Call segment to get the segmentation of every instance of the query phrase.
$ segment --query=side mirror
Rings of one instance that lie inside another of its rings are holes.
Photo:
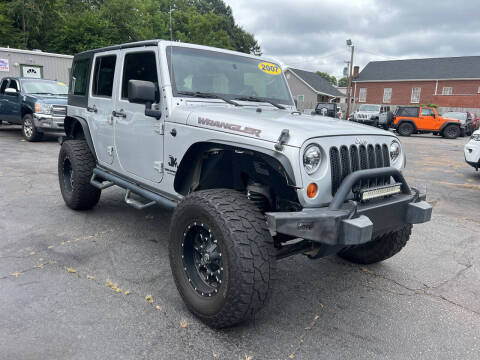
[[[155,101],[155,86],[153,82],[137,80],[129,80],[128,87],[128,98],[129,102],[134,103],[145,104],[145,115],[147,116],[156,118],[157,120],[161,118],[161,110],[152,110],[152,105]]]
[[[12,88],[8,88],[4,90],[5,94],[7,95],[16,96],[18,95],[18,91],[16,89]]]

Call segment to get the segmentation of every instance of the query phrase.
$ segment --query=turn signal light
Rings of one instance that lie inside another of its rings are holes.
[[[318,191],[318,187],[317,184],[313,183],[310,183],[307,188],[307,196],[310,198],[314,198],[316,195]]]

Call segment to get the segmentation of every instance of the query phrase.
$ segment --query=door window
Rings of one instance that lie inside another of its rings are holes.
[[[434,116],[434,111],[432,109],[424,108],[421,111],[421,116]]]
[[[107,97],[111,97],[112,93],[115,70],[116,60],[116,55],[112,55],[108,56],[98,57],[95,62],[95,66],[93,79],[92,86],[92,95],[96,96]]]
[[[153,82],[156,90],[156,102],[159,102],[159,86],[156,60],[154,52],[138,52],[134,53],[129,53],[125,55],[124,64],[122,86],[122,91],[121,95],[122,99],[128,99],[128,84],[129,80],[139,80]]]
[[[4,79],[1,84],[0,87],[0,94],[4,94],[6,87],[7,89],[8,79]]]

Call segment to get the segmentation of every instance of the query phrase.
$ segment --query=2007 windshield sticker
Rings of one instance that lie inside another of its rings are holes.
[[[258,66],[260,70],[266,73],[273,75],[277,75],[281,74],[282,70],[281,70],[280,66],[279,66],[275,64],[266,62],[263,62],[258,64]]]

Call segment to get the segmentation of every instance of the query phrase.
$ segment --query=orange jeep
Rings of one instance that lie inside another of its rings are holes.
[[[437,133],[448,139],[454,139],[461,135],[461,121],[456,119],[443,117],[438,114],[435,108],[418,106],[399,106],[395,113],[393,121],[393,126],[401,136],[409,136],[414,133]]]

